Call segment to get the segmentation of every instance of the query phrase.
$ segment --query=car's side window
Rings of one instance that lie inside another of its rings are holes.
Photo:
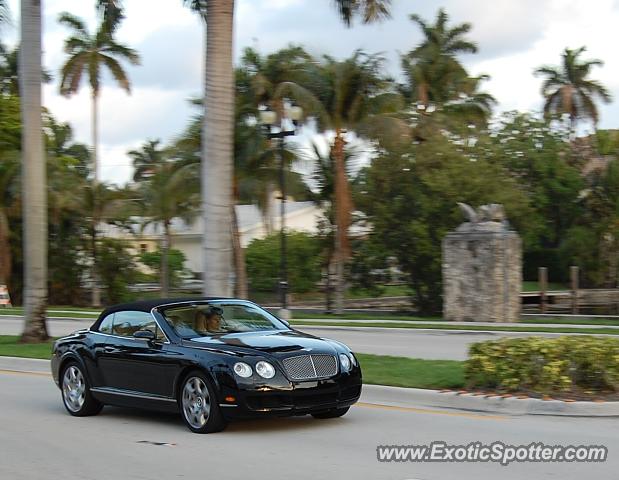
[[[99,332],[107,334],[112,334],[112,330],[114,315],[113,313],[108,315],[103,319],[99,325],[98,330]]]
[[[156,334],[158,329],[155,321],[151,314],[147,312],[135,311],[121,311],[115,313],[113,324],[113,335],[132,337],[135,332],[139,330],[149,330]]]

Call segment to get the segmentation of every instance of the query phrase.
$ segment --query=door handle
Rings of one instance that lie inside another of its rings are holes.
[[[105,352],[111,352],[115,350],[115,347],[111,346],[105,346],[104,349]]]

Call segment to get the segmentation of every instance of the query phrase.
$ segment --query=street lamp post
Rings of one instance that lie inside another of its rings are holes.
[[[285,104],[283,115],[279,119],[276,112],[266,109],[260,110],[260,120],[265,129],[265,133],[267,138],[278,141],[279,159],[279,184],[281,197],[280,206],[280,259],[279,286],[280,302],[281,308],[279,314],[280,318],[287,320],[291,317],[288,307],[288,294],[289,286],[288,281],[286,228],[286,173],[285,150],[285,137],[295,135],[303,114],[301,107]],[[293,128],[288,128],[291,123]]]

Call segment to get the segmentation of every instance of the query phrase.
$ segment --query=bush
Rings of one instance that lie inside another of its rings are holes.
[[[469,387],[488,388],[509,392],[522,391],[546,394],[572,392],[577,393],[607,393],[619,391],[619,339],[588,336],[565,336],[556,338],[533,337],[480,342],[471,345],[465,369],[465,376]]]
[[[129,300],[132,297],[127,286],[134,282],[136,270],[134,258],[128,249],[129,245],[125,242],[120,240],[108,238],[105,238],[100,241],[98,248],[98,256],[97,265],[101,282],[103,289],[104,303],[118,303]]]
[[[303,232],[289,232],[287,236],[287,257],[290,291],[294,293],[302,293],[314,289],[316,284],[321,277],[321,244],[319,239]],[[267,292],[277,291],[279,278],[280,264],[280,234],[274,234],[266,238],[253,240],[246,249],[246,257],[247,273],[252,291]]]
[[[170,248],[168,251],[168,262],[170,281],[170,285],[174,287],[179,285],[181,282],[181,277],[185,272],[184,265],[186,258],[183,252],[179,250]],[[140,262],[156,272],[156,276],[159,280],[161,273],[161,259],[162,253],[160,249],[152,252],[145,252],[139,255]]]

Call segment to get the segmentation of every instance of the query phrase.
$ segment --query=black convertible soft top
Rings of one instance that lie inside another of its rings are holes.
[[[163,305],[183,302],[231,299],[227,297],[195,297],[165,298],[143,300],[119,304],[111,306],[102,311],[97,320],[99,320],[108,315],[120,311],[140,311],[149,312],[154,308]]]

